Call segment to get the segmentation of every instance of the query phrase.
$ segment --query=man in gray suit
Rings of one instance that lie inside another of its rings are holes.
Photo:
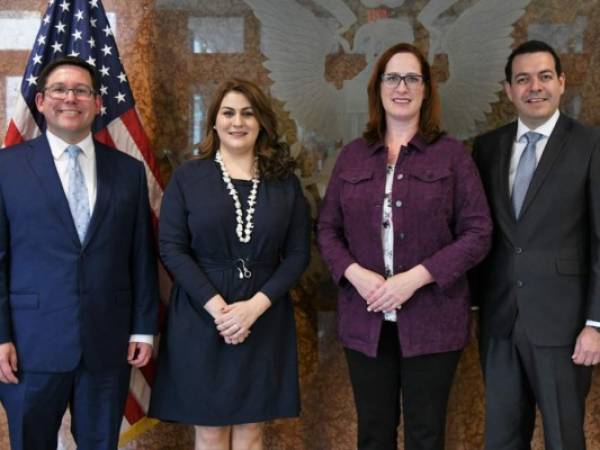
[[[480,305],[481,332],[480,337],[481,360],[486,386],[485,450],[529,450],[534,427],[536,403],[542,415],[546,450],[585,450],[585,439],[583,431],[585,400],[590,388],[591,366],[600,362],[600,280],[600,131],[583,125],[559,112],[559,102],[565,88],[565,77],[557,54],[548,44],[538,41],[528,41],[514,50],[507,61],[505,92],[518,111],[518,120],[476,138],[474,145],[474,157],[482,176],[495,224],[492,251],[474,274],[474,298]]]

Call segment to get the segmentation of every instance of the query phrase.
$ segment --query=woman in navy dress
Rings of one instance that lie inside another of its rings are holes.
[[[160,250],[162,258],[174,281],[168,312],[166,330],[161,341],[157,375],[151,400],[150,415],[159,419],[196,425],[196,449],[262,449],[262,422],[276,418],[298,416],[299,400],[294,310],[288,292],[300,277],[309,260],[309,223],[307,207],[286,146],[278,142],[276,118],[268,100],[258,87],[246,80],[234,79],[221,84],[207,112],[205,140],[200,144],[200,158],[184,164],[175,171],[164,195],[160,219]]]

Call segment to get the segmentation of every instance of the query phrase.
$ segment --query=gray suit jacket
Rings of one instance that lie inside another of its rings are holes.
[[[481,307],[481,338],[509,336],[518,313],[532,342],[537,345],[573,345],[587,318],[600,322],[600,130],[589,127],[561,114],[543,153],[528,190],[519,220],[515,219],[509,195],[508,174],[512,147],[517,129],[515,122],[477,137],[474,143],[474,158],[480,171],[489,202],[495,226],[492,249],[487,258],[473,273],[473,298]]]

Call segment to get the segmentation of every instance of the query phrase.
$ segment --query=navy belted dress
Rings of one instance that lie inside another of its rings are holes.
[[[211,159],[187,162],[175,171],[164,195],[160,220],[160,248],[163,261],[174,280],[168,311],[165,331],[161,339],[157,372],[151,400],[150,416],[165,420],[197,425],[214,426],[256,422],[277,418],[297,416],[299,412],[299,395],[294,312],[288,291],[298,280],[309,260],[309,220],[307,207],[297,176],[289,175],[279,180],[260,179],[252,236],[250,243],[240,243],[235,231],[236,219],[233,200],[227,191],[218,164]],[[259,290],[269,297],[273,305],[254,323],[247,339],[240,345],[228,345],[218,333],[212,317],[202,307],[210,298],[219,293],[229,303],[251,298]],[[246,215],[247,200],[251,187],[251,181],[233,180]]]

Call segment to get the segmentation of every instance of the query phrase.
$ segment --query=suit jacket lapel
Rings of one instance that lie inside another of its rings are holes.
[[[30,155],[27,159],[34,173],[42,187],[42,190],[49,200],[52,209],[63,224],[67,232],[76,245],[80,247],[80,243],[65,193],[59,177],[56,168],[48,142],[44,134],[29,143],[30,147],[29,151]]]
[[[108,152],[113,151],[105,148],[95,141],[96,168],[97,190],[96,200],[86,235],[83,245],[85,246],[88,244],[104,218],[109,204],[112,191],[114,177],[110,165],[109,156]]]
[[[497,220],[502,224],[502,228],[506,231],[506,235],[511,239],[514,235],[514,229],[516,224],[513,206],[510,198],[509,179],[510,162],[513,144],[517,129],[517,125],[515,121],[500,137],[498,144],[499,159],[496,169],[496,185],[498,188],[496,193],[497,197],[497,203],[499,206],[497,213]]]
[[[534,173],[524,200],[521,212],[521,219],[526,214],[527,210],[549,173],[555,161],[560,154],[568,135],[567,131],[569,120],[567,117],[561,114],[547,143],[537,167]]]

